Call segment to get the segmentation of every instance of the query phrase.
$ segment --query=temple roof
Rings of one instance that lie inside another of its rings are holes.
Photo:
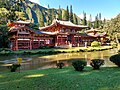
[[[86,31],[86,33],[97,32],[101,31],[97,29],[92,29],[94,28],[91,29]]]
[[[94,37],[102,37],[107,35],[107,33],[105,32],[101,33],[97,33],[95,34],[91,33],[87,33],[87,35]]]
[[[86,31],[87,35],[94,37],[102,37],[108,34],[106,32],[100,33],[101,30],[95,29],[92,28],[92,29]]]
[[[14,23],[17,23],[20,24],[18,23],[23,24],[29,24],[31,23],[27,21],[23,21],[19,20],[21,21],[14,21]]]
[[[10,32],[15,32],[20,29],[24,28],[28,28],[31,32],[34,32],[32,29],[27,26],[14,26],[10,28],[9,31]]]
[[[78,33],[78,35],[85,37],[89,37],[89,35],[85,33]]]
[[[83,29],[88,27],[89,26],[80,25],[76,25],[69,21],[63,21],[55,19],[56,20],[53,20],[52,24],[48,26],[44,27],[41,27],[40,30],[44,30],[54,26],[58,26],[59,25],[67,27],[76,28],[83,28]]]
[[[37,34],[44,34],[53,35],[58,34],[56,32],[52,33],[54,32],[50,33],[52,32],[46,32],[38,30],[34,32]]]
[[[71,26],[76,27],[87,28],[89,26],[79,25],[73,24],[73,23],[69,21],[65,21],[57,20],[57,19],[53,21],[53,23],[57,23],[56,22],[62,25]]]
[[[27,26],[14,26],[10,28],[9,31],[10,32],[15,32],[20,29],[23,28],[28,28],[30,31],[35,33],[36,34],[41,34],[54,35],[58,33],[56,32],[47,32],[41,31],[39,30],[35,31],[31,29]]]

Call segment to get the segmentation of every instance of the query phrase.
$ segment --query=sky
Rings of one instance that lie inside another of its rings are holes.
[[[83,11],[86,12],[87,16],[87,20],[89,17],[91,13],[93,21],[95,17],[95,16],[100,13],[101,13],[102,17],[102,19],[107,18],[105,19],[110,19],[115,17],[116,16],[120,13],[120,0],[30,0],[30,1],[40,4],[42,6],[47,7],[49,4],[50,8],[54,8],[58,9],[60,4],[60,7],[66,9],[67,5],[70,7],[71,4],[72,6],[73,12],[75,13],[82,18],[83,16]]]

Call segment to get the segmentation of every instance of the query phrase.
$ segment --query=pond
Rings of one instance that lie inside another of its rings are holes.
[[[83,59],[87,61],[87,65],[89,66],[90,60],[93,59],[100,58],[105,60],[105,65],[103,66],[108,67],[114,66],[114,64],[113,63],[109,61],[109,57],[115,54],[117,54],[118,49],[116,48],[114,49],[106,50],[102,51],[86,52],[70,53],[64,53],[53,55],[21,55],[17,56],[19,55],[4,56],[0,56],[0,70],[1,72],[6,70],[7,68],[6,66],[12,63],[17,63],[17,58],[19,57],[23,58],[22,65],[20,69],[23,70],[41,69],[56,67],[56,63],[59,62],[64,62],[65,64],[65,66],[70,66],[73,60],[77,58],[79,59]]]

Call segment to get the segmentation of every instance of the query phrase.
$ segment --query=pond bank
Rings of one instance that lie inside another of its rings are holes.
[[[14,51],[8,51],[0,52],[0,55],[4,55],[17,54],[27,54],[31,55],[38,54],[53,54],[64,53],[68,53],[81,52],[89,52],[96,51],[100,51],[112,49],[114,48],[111,46],[102,46],[100,47],[75,47],[68,49],[60,49],[56,48],[44,49],[28,50],[24,50]]]

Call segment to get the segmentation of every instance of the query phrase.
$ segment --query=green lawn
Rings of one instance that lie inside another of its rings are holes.
[[[114,67],[112,68],[108,67],[110,68],[104,67],[100,69],[102,70],[92,70],[92,68],[90,67],[86,67],[83,72],[79,72],[75,71],[73,67],[68,67],[66,68],[60,69],[54,68],[42,70],[33,70],[21,72],[11,73],[6,73],[0,74],[0,90],[120,90],[120,68]]]

